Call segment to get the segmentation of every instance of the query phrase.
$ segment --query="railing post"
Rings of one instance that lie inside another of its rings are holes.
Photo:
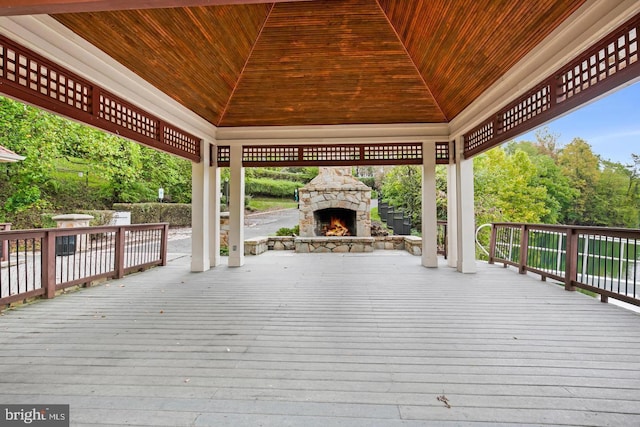
[[[120,279],[124,277],[125,263],[125,227],[118,227],[116,234],[115,259],[115,268],[116,278]]]
[[[41,284],[43,289],[45,290],[44,297],[50,299],[55,297],[56,285],[55,269],[56,267],[55,263],[56,258],[55,251],[55,236],[53,232],[47,231],[42,239],[41,256]]]
[[[495,224],[491,224],[491,234],[490,238],[489,255],[489,259],[488,263],[490,264],[494,264],[495,260],[495,254],[497,235],[496,237],[497,232],[497,228]]]
[[[5,241],[0,242],[0,261],[7,261],[9,258],[9,249],[8,240],[3,240]],[[11,228],[11,223],[2,223],[4,224],[0,224],[0,231],[9,231]]]
[[[448,256],[448,234],[447,223],[446,221],[443,225],[444,231],[444,259],[446,260]]]
[[[166,223],[163,225],[162,232],[160,250],[160,258],[161,262],[160,265],[162,266],[166,266],[167,264],[167,257],[168,239],[168,235],[169,225],[170,224]]]
[[[522,224],[521,227],[520,250],[519,261],[519,274],[526,274],[527,270],[526,269],[527,265],[528,251],[528,228],[526,224]]]
[[[573,281],[577,280],[578,252],[579,236],[575,228],[567,227],[566,233],[567,235],[567,242],[565,266],[565,290],[570,291],[575,291],[575,286],[572,285]]]

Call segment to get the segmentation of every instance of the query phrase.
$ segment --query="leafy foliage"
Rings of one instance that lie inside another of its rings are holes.
[[[39,224],[34,219],[41,213],[47,211],[109,208],[113,202],[140,202],[156,200],[158,188],[163,187],[167,201],[190,202],[191,194],[191,162],[140,145],[49,113],[0,97],[0,144],[26,157],[24,161],[13,163],[0,163],[0,173],[4,179],[0,179],[0,219],[20,223],[22,217],[34,222],[32,226]]]
[[[422,179],[422,172],[420,167],[407,165],[394,167],[385,177],[382,187],[383,198],[392,206],[402,209],[407,216],[411,218],[412,226],[419,229],[421,227]]]
[[[245,184],[245,192],[253,196],[288,197],[293,198],[294,192],[296,189],[302,187],[302,184],[298,182],[277,180],[268,178],[253,178],[251,179],[247,178]]]
[[[490,151],[474,158],[474,167],[476,171],[474,184],[476,197],[476,216],[478,224],[500,221],[537,223],[549,212],[545,204],[547,197],[547,189],[536,180],[537,174],[536,167],[524,151],[516,150],[514,154],[508,156],[505,150],[499,149]]]
[[[544,130],[537,133],[537,141],[512,142],[474,157],[474,183],[476,223],[509,222],[591,225],[638,228],[640,224],[640,156],[632,154],[632,163],[627,165],[603,160],[593,153],[588,143],[580,138],[575,139],[564,147],[559,148],[555,137]],[[383,185],[384,198],[392,205],[412,212],[412,218],[420,218],[421,182],[421,168],[403,166],[394,168],[386,176]],[[446,171],[442,168],[437,168],[436,175],[438,219],[446,219]]]
[[[292,228],[289,228],[285,227],[281,228],[276,231],[276,236],[284,236],[282,237],[291,236],[295,236],[299,235],[300,231],[299,230],[299,225],[297,225]]]

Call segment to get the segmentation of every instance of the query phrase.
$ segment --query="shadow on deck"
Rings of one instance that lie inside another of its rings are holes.
[[[4,403],[70,403],[72,425],[162,425],[167,426],[260,425],[264,426],[485,425],[640,425],[640,315],[577,293],[568,293],[561,287],[479,262],[476,275],[462,275],[446,267],[431,269],[420,267],[418,259],[404,252],[382,252],[370,254],[295,254],[278,251],[247,259],[246,266],[234,269],[223,266],[199,275],[188,271],[188,257],[173,259],[167,266],[8,312],[0,319],[0,401]]]

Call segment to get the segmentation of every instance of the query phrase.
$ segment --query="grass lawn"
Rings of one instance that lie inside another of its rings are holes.
[[[266,198],[262,197],[260,198],[252,198],[249,202],[249,209],[253,211],[260,212],[298,207],[298,203],[292,199],[272,198]]]
[[[70,159],[57,159],[55,163],[55,170],[53,174],[54,178],[59,181],[75,182],[89,186],[89,187],[98,188],[109,183],[94,172],[92,173],[93,166],[84,160],[82,159],[72,158]]]

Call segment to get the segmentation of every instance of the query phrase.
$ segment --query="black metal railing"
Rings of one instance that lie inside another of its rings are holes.
[[[577,287],[600,294],[604,303],[610,297],[640,306],[640,230],[615,228],[542,225],[511,223],[492,223],[489,263],[500,262],[518,267],[520,273],[533,272],[540,275],[543,279],[550,278],[563,282],[567,290],[573,290]]]

